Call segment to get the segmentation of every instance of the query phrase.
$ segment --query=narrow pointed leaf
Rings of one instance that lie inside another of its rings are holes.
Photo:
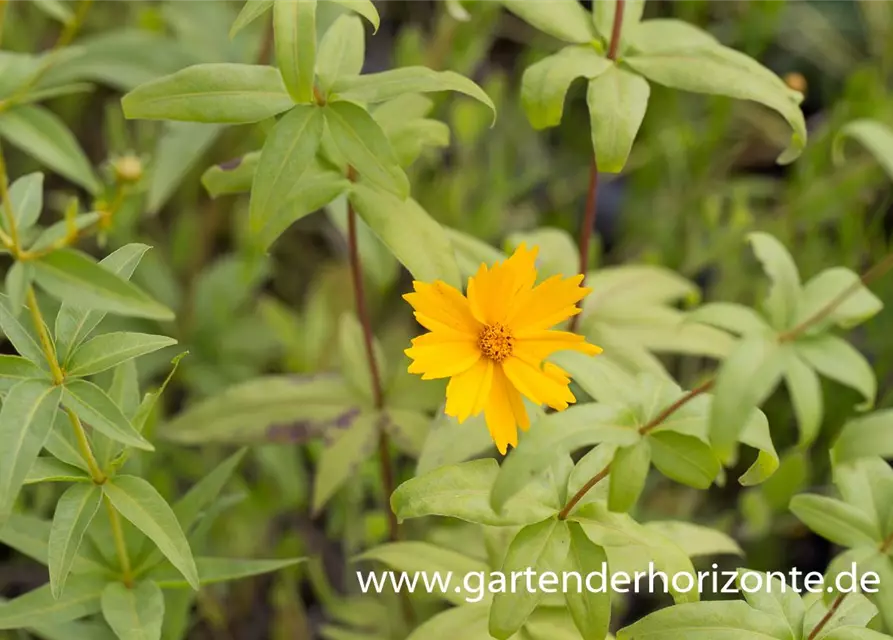
[[[102,615],[120,640],[160,640],[164,613],[164,597],[158,585],[150,581],[144,581],[130,588],[119,582],[110,582],[103,591],[101,598]]]
[[[641,440],[635,445],[619,448],[616,453],[612,462],[608,498],[608,505],[611,511],[624,513],[629,511],[636,503],[644,488],[651,462],[651,448],[649,440]]]
[[[57,504],[50,533],[48,548],[48,561],[51,589],[55,598],[60,597],[72,566],[76,558],[84,535],[99,507],[102,499],[102,490],[97,484],[74,484],[61,496]]]
[[[282,74],[282,79],[295,103],[309,103],[313,100],[314,76],[317,40],[316,29],[316,0],[274,0],[273,15],[274,36],[277,62]]]
[[[139,434],[128,419],[101,388],[87,380],[72,380],[65,383],[62,401],[65,406],[70,409],[83,421],[113,440],[143,450],[151,451],[155,448]]]
[[[585,588],[579,591],[572,589],[565,592],[565,600],[575,624],[582,638],[605,638],[608,632],[611,616],[611,592],[606,587],[601,594]],[[576,572],[579,576],[588,576],[594,573],[603,571],[607,561],[607,555],[604,549],[591,541],[578,523],[570,522],[568,526],[570,537],[570,544],[568,557],[567,570]]]
[[[41,257],[33,261],[35,281],[46,291],[63,302],[121,315],[162,320],[173,319],[172,311],[154,300],[139,288],[100,266],[86,254],[72,249],[62,249]]]
[[[563,41],[584,44],[590,43],[598,38],[590,15],[577,0],[503,0],[503,5],[511,12],[538,29]]]
[[[46,372],[34,364],[29,360],[20,356],[8,355],[0,355],[0,391],[7,391],[16,384],[26,379],[37,378],[47,378]]]
[[[58,624],[85,617],[97,613],[100,609],[100,596],[108,580],[105,576],[87,575],[71,576],[63,595],[57,599],[52,596],[49,583],[1,605],[0,606],[0,630],[24,628],[33,625],[37,620],[42,625]]]
[[[376,33],[380,25],[380,16],[372,0],[330,0],[330,1],[354,12],[368,20],[373,27]]]
[[[236,34],[249,24],[267,12],[273,6],[273,0],[246,0],[240,12],[236,18],[229,32],[229,38],[234,38]]]
[[[82,377],[93,375],[111,368],[134,358],[159,350],[177,343],[175,339],[160,335],[125,332],[113,332],[98,336],[86,342],[73,353],[66,369],[67,374],[71,376]]]
[[[42,210],[43,204],[43,194],[44,174],[37,172],[20,177],[9,186],[9,198],[16,221],[17,229],[21,231],[29,229],[37,220]],[[2,216],[2,226],[6,228],[5,216]]]
[[[365,48],[365,36],[363,24],[358,16],[346,14],[338,17],[325,33],[320,42],[319,55],[317,61],[317,73],[320,89],[326,93],[337,79],[357,76],[361,72],[364,60]]]
[[[61,395],[61,388],[54,386],[47,380],[26,380],[14,386],[7,395],[0,410],[0,441],[3,445],[0,449],[0,529],[8,519],[20,490],[28,473],[50,433]]]
[[[103,485],[103,491],[117,511],[154,542],[167,559],[179,570],[194,589],[198,589],[199,583],[198,574],[188,542],[172,509],[160,494],[147,482],[140,478],[126,475],[116,477]]]
[[[610,173],[619,173],[626,163],[645,114],[650,94],[650,88],[646,80],[639,76],[616,66],[612,67],[590,81],[587,93],[593,147],[598,164],[599,170]]]
[[[33,363],[45,369],[47,369],[46,358],[37,335],[32,325],[21,321],[31,319],[26,317],[24,309],[14,310],[10,300],[6,295],[0,294],[0,327],[17,352]]]
[[[227,582],[263,574],[276,572],[303,562],[303,558],[273,559],[238,559],[207,557],[196,557],[195,561],[198,570],[200,585],[206,585]],[[181,589],[190,586],[172,566],[166,565],[153,570],[147,577],[164,589]]]

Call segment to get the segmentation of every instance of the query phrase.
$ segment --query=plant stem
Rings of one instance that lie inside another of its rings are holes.
[[[103,496],[110,522],[115,546],[121,565],[122,577],[122,581],[127,588],[133,587],[133,575],[119,514],[118,513],[107,496]]]
[[[590,168],[589,184],[587,193],[586,206],[581,224],[578,242],[579,264],[579,273],[585,278],[588,269],[590,240],[595,228],[597,212],[598,168],[596,156],[594,150]],[[614,61],[617,57],[622,29],[625,0],[616,0],[615,11],[607,58]],[[579,325],[581,314],[577,314],[571,318],[570,331],[575,332]]]
[[[827,612],[808,636],[807,640],[814,640],[831,619],[843,603],[849,593],[844,592],[838,595]]]
[[[100,467],[91,449],[90,444],[83,426],[78,417],[72,410],[66,408],[65,411],[68,416],[74,432],[80,453],[86,462],[94,484],[100,485],[105,483],[108,479],[106,475]]]
[[[46,360],[49,365],[54,385],[61,385],[64,379],[64,375],[58,362],[55,348],[51,339],[39,308],[35,293],[33,287],[29,286],[26,292],[26,302],[30,312]]]
[[[698,396],[712,389],[715,383],[715,377],[712,377],[697,387],[691,390],[666,408],[648,423],[639,429],[640,435],[646,435],[655,428],[661,424],[674,413],[686,404]]]
[[[571,498],[558,514],[558,520],[565,520],[571,512],[585,495],[610,473],[610,463],[594,476]]]

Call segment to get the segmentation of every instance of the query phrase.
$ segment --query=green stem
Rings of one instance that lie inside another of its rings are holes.
[[[118,513],[107,496],[104,496],[104,501],[110,521],[114,542],[121,566],[122,574],[122,582],[130,589],[133,585],[133,574],[127,549],[119,514]]]
[[[46,360],[49,365],[54,384],[59,385],[64,381],[64,375],[58,362],[55,348],[47,330],[47,328],[39,308],[33,287],[29,286],[26,292],[26,302],[30,312]]]
[[[106,474],[101,469],[93,453],[84,428],[77,415],[70,408],[65,410],[73,429],[80,453],[86,462],[93,482],[98,485],[104,484],[108,478]]]

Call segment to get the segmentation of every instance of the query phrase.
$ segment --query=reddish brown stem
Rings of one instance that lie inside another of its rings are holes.
[[[848,592],[844,592],[839,594],[832,604],[828,611],[814,628],[806,640],[814,640],[832,618],[844,601],[848,595]]]
[[[610,463],[607,466],[594,476],[579,490],[576,493],[561,510],[558,515],[559,520],[565,520],[571,512],[585,495],[610,473]]]
[[[648,423],[639,429],[640,435],[646,435],[655,428],[661,424],[674,413],[693,399],[711,389],[715,383],[715,376],[711,378],[681,397],[662,411],[662,412]]]

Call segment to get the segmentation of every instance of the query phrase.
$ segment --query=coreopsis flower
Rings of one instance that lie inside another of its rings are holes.
[[[445,412],[461,421],[484,412],[486,424],[499,451],[505,455],[508,445],[517,446],[517,427],[526,430],[531,426],[521,395],[538,405],[546,405],[560,412],[576,400],[569,388],[569,374],[545,358],[556,352],[570,349],[594,356],[602,351],[579,335],[550,328],[579,313],[577,305],[591,290],[581,286],[583,275],[566,278],[559,275],[551,277],[536,286],[536,246],[529,251],[522,243],[510,258],[489,268],[484,263],[468,281],[467,296],[444,282],[414,282],[414,292],[403,296],[414,307],[416,320],[430,331],[412,340],[412,347],[404,351],[413,361],[407,371],[422,375],[423,379],[450,378],[447,388]]]

